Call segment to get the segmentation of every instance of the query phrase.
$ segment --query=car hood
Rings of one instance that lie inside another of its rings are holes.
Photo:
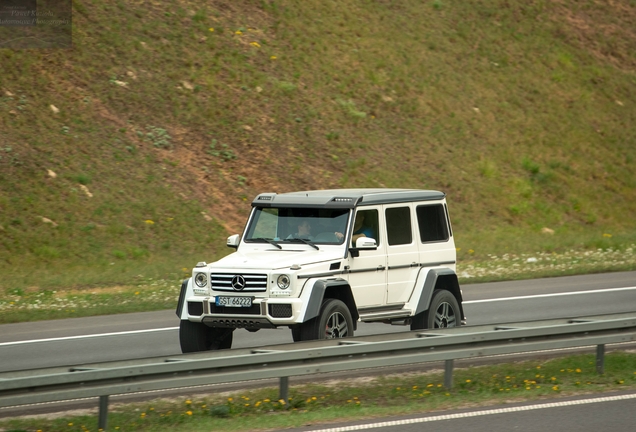
[[[343,253],[342,249],[334,250],[323,249],[319,250],[310,249],[308,245],[307,250],[294,249],[292,250],[286,249],[282,250],[274,249],[263,249],[243,251],[238,251],[227,256],[213,263],[208,264],[210,268],[245,269],[273,270],[278,269],[288,268],[294,265],[305,266],[311,264],[316,264],[321,262],[338,260],[343,258]]]

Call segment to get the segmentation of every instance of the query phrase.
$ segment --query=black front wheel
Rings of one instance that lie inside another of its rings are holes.
[[[211,328],[201,323],[184,320],[180,320],[179,336],[181,349],[183,353],[197,352],[211,350],[230,349],[232,344],[234,329],[216,328]]]
[[[414,316],[411,323],[411,330],[432,329],[439,328],[456,327],[460,325],[461,321],[459,304],[453,294],[446,290],[441,289],[435,291],[428,310],[422,312]]]
[[[324,299],[318,316],[300,325],[296,330],[292,329],[292,334],[295,341],[300,340],[333,339],[337,338],[352,337],[354,333],[353,321],[349,310],[345,303],[337,299]]]

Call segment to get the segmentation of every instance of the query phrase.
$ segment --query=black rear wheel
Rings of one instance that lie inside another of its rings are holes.
[[[461,321],[459,305],[453,294],[446,290],[441,289],[435,291],[428,310],[415,315],[412,319],[411,326],[411,330],[431,329],[438,328],[455,327],[460,325]]]
[[[234,329],[216,328],[211,328],[202,323],[192,322],[185,320],[180,320],[179,336],[181,349],[183,353],[197,352],[211,350],[230,349],[232,344]]]

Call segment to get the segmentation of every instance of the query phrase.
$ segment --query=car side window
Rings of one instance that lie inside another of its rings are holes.
[[[409,207],[394,207],[390,208],[387,208],[385,212],[388,243],[390,245],[397,245],[408,244],[412,242],[411,215]]]
[[[368,210],[359,210],[356,214],[352,237],[352,243],[354,246],[358,237],[367,237],[375,239],[378,246],[380,245],[379,230],[378,231],[379,224],[378,211],[374,209]]]
[[[420,236],[421,243],[444,241],[449,240],[449,234],[448,225],[446,221],[446,213],[444,207],[440,203],[435,205],[427,205],[417,206],[416,211]]]

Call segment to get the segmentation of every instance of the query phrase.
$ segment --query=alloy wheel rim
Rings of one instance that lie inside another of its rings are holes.
[[[438,307],[435,314],[434,328],[439,328],[456,327],[457,324],[455,311],[450,303],[446,302],[442,302]]]
[[[331,339],[340,338],[346,337],[348,332],[348,326],[347,322],[345,318],[340,312],[335,312],[331,314],[327,320],[325,331],[325,335],[327,339]]]

